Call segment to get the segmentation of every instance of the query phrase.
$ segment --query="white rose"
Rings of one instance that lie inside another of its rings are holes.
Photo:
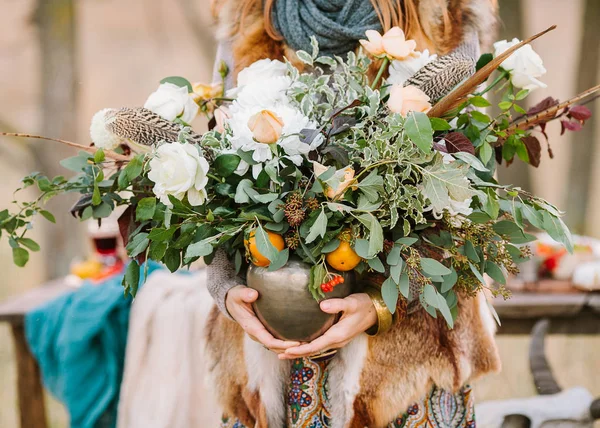
[[[208,181],[207,174],[209,170],[209,164],[199,153],[197,148],[191,144],[175,142],[168,144],[163,144],[156,150],[155,155],[149,162],[150,170],[148,178],[155,183],[152,191],[165,205],[172,206],[167,195],[172,195],[181,201],[186,194],[190,205],[195,206],[201,205],[205,202],[207,195],[205,188]]]
[[[418,57],[413,57],[411,56],[406,59],[401,61],[397,60],[392,61],[389,71],[389,76],[387,80],[388,83],[402,85],[407,80],[417,73],[421,68],[437,58],[437,55],[430,55],[429,50],[425,49]]]
[[[500,66],[510,72],[512,84],[516,87],[532,91],[538,88],[545,88],[548,86],[537,79],[546,73],[541,57],[532,49],[531,45],[527,44],[520,48],[505,60]],[[515,38],[509,42],[504,40],[494,43],[495,53],[496,57],[521,41]]]
[[[190,124],[198,114],[199,108],[193,98],[188,92],[187,87],[182,87],[169,83],[162,83],[155,92],[151,94],[144,105],[145,108],[150,110],[167,120],[172,121],[178,117],[187,124]]]
[[[287,72],[287,67],[282,61],[267,59],[263,59],[254,63],[240,71],[238,75],[237,82],[239,87],[261,80],[269,80],[275,77],[285,76]]]

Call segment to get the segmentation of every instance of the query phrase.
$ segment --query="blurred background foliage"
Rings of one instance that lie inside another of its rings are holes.
[[[0,35],[0,131],[37,133],[87,144],[89,120],[94,113],[104,107],[141,106],[163,76],[182,75],[193,81],[209,82],[216,47],[209,0],[0,0],[2,19]],[[600,0],[500,0],[502,24],[500,39],[531,35],[553,24],[558,24],[558,29],[536,42],[534,47],[544,60],[548,73],[543,79],[549,89],[536,91],[529,102],[534,103],[550,95],[563,100],[597,83],[600,51]],[[559,137],[561,127],[553,123],[549,133],[554,160],[544,153],[540,167],[534,170],[520,162],[500,170],[500,181],[519,185],[549,200],[568,212],[566,221],[575,233],[600,237],[600,157],[600,112],[597,101],[590,106],[596,115],[582,131]],[[52,202],[50,209],[57,216],[57,227],[41,221],[35,225],[34,236],[42,245],[42,251],[33,254],[26,270],[13,266],[8,244],[0,245],[0,269],[3,273],[0,299],[21,292],[67,272],[72,259],[85,257],[87,244],[82,226],[66,212],[74,201],[65,196]],[[0,210],[8,207],[21,178],[31,171],[40,171],[50,176],[66,173],[57,162],[72,153],[70,149],[48,142],[0,137],[0,169],[3,182],[0,188]],[[592,375],[600,372],[600,338],[578,336],[553,336],[548,339],[549,358],[559,381],[565,387],[581,385],[600,396],[600,385]],[[535,394],[528,367],[527,355],[528,337],[501,336],[499,341],[505,372],[477,383],[476,393],[479,400],[529,396]],[[0,324],[0,427],[17,427],[17,407],[15,387],[15,365],[8,327]],[[50,427],[66,427],[68,419],[60,405],[53,401],[48,407]],[[205,125],[199,118],[194,127],[201,131]],[[34,196],[30,187],[20,198]]]

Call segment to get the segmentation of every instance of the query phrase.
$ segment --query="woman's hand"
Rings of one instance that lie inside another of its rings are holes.
[[[226,296],[226,306],[227,310],[233,319],[243,328],[250,338],[276,353],[281,353],[289,348],[299,346],[300,342],[286,341],[278,340],[271,335],[256,316],[252,308],[251,303],[257,300],[259,293],[255,290],[242,285],[238,285],[229,290]]]
[[[343,299],[331,299],[322,301],[320,307],[324,312],[332,314],[343,312],[343,314],[339,321],[335,324],[321,336],[309,343],[294,347],[287,348],[284,352],[279,354],[279,359],[292,359],[310,356],[331,349],[335,349],[343,347],[355,337],[377,323],[377,314],[370,297],[364,293],[353,294]]]

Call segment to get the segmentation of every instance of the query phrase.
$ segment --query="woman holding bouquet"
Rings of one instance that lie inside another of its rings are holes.
[[[467,383],[480,375],[499,369],[491,318],[482,296],[461,299],[460,314],[453,330],[448,330],[444,322],[432,319],[421,307],[405,302],[401,310],[409,312],[402,320],[394,320],[383,304],[380,292],[358,293],[343,299],[329,299],[320,304],[324,312],[342,315],[340,320],[322,336],[309,343],[303,344],[275,339],[255,316],[251,305],[258,297],[258,292],[244,286],[224,252],[220,250],[209,267],[209,288],[219,308],[213,312],[208,325],[208,350],[214,360],[212,368],[220,401],[225,411],[223,427],[281,426],[298,427],[403,427],[422,426],[445,427],[474,426],[473,397]],[[230,88],[239,71],[261,59],[288,59],[296,65],[295,50],[311,51],[310,36],[316,36],[322,54],[343,55],[358,48],[366,30],[386,31],[400,26],[407,40],[415,40],[418,50],[427,50],[440,56],[427,66],[438,75],[445,69],[448,81],[429,81],[426,72],[419,75],[419,82],[435,98],[442,96],[462,79],[460,69],[466,58],[470,65],[478,59],[480,46],[488,47],[492,39],[496,16],[496,0],[214,0],[214,8],[219,24],[220,47],[217,68],[223,59],[231,71],[227,83]],[[331,349],[341,349],[332,359],[310,359],[315,355]],[[370,52],[377,40],[364,41],[365,48]],[[245,334],[253,340],[244,340]]]

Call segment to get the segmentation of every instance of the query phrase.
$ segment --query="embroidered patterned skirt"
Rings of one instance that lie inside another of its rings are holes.
[[[328,361],[317,362],[307,359],[297,359],[292,362],[291,376],[287,396],[287,428],[327,428],[331,426],[329,409],[328,392]],[[467,386],[455,394],[450,393],[434,387],[430,393],[421,401],[410,406],[406,411],[389,424],[388,428],[411,428],[415,427],[438,428],[475,428],[474,400],[471,388]],[[247,428],[238,421],[225,415],[222,420],[221,428]]]

